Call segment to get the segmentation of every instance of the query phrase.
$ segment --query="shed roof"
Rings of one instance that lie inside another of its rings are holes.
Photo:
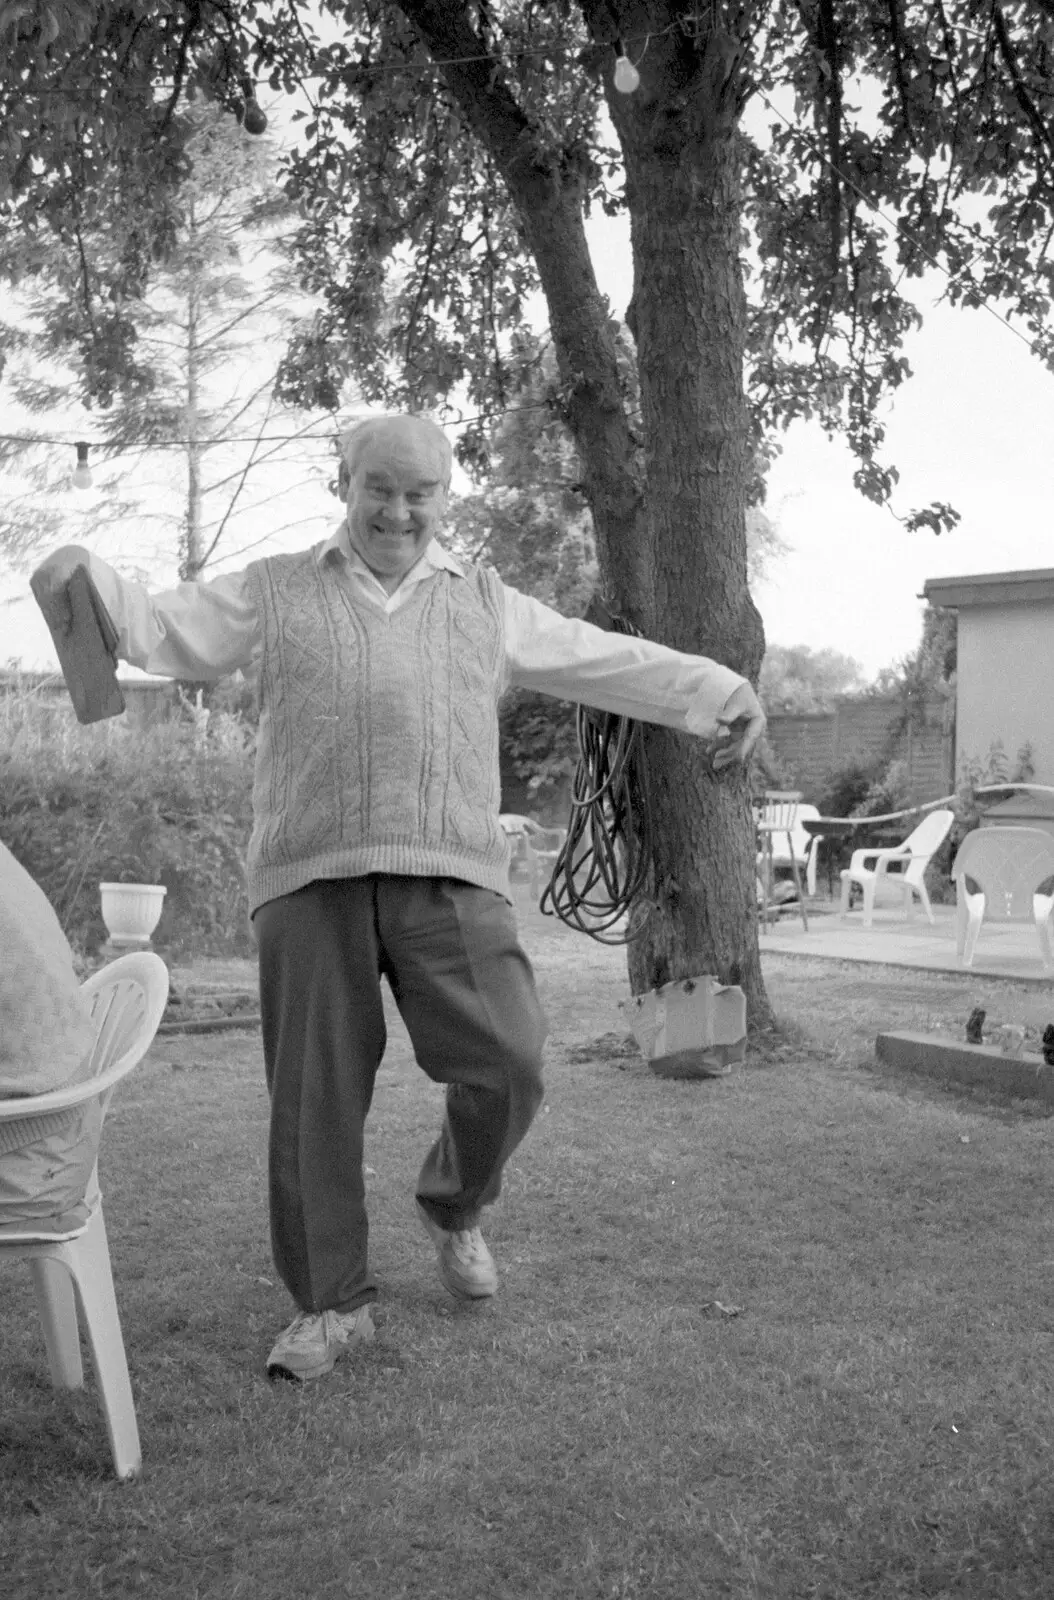
[[[926,580],[921,596],[937,608],[960,609],[964,607],[1054,601],[1054,568],[953,576]]]

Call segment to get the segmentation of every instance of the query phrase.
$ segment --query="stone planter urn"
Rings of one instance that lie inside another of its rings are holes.
[[[115,949],[148,947],[162,911],[166,888],[160,885],[132,883],[104,883],[100,884],[102,914],[109,936],[109,942]]]

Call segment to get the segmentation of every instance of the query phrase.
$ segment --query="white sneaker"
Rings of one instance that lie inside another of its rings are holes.
[[[417,1209],[420,1220],[436,1247],[438,1268],[442,1282],[449,1292],[461,1299],[479,1299],[493,1296],[497,1293],[498,1277],[494,1261],[478,1227],[454,1230],[445,1229],[435,1222],[419,1200]]]
[[[375,1332],[369,1303],[349,1312],[325,1311],[321,1313],[300,1313],[278,1338],[267,1360],[267,1375],[272,1378],[280,1376],[305,1382],[331,1371],[338,1357],[354,1344],[371,1340]]]

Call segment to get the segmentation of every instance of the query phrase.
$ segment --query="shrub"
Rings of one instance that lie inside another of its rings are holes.
[[[499,711],[500,742],[503,758],[516,776],[526,786],[532,813],[540,822],[565,825],[569,804],[571,779],[579,760],[576,705],[526,690],[513,689],[503,698]]]
[[[881,771],[881,763],[858,752],[850,752],[825,774],[820,795],[816,802],[821,815],[831,817],[848,817],[855,814],[859,806],[864,803],[871,788],[878,781]]]
[[[866,794],[850,814],[858,816],[880,816],[907,809],[913,802],[908,764],[902,760],[892,760],[884,772],[869,785]]]

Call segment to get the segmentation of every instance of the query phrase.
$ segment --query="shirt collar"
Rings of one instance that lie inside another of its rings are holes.
[[[321,563],[335,556],[342,557],[352,571],[369,575],[370,570],[359,554],[350,545],[346,531],[346,522],[342,522],[328,539],[315,547],[316,560]],[[412,571],[423,576],[425,571],[448,570],[463,578],[465,574],[464,565],[433,538]]]

